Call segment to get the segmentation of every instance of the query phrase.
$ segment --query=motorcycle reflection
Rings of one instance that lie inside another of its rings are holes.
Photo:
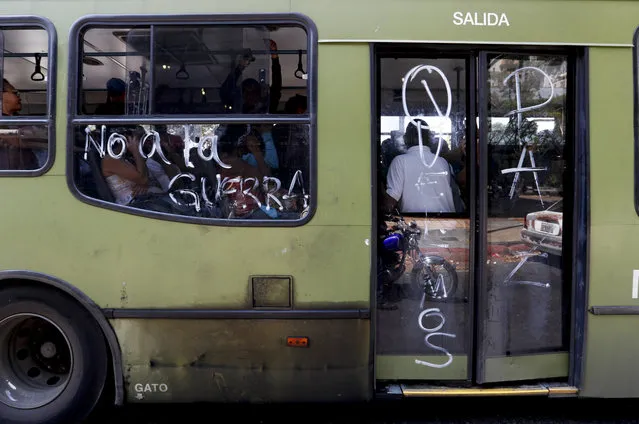
[[[421,231],[414,220],[407,224],[400,214],[395,217],[388,217],[379,232],[379,245],[377,273],[378,283],[378,304],[381,309],[397,309],[396,303],[405,298],[411,297],[420,298],[420,309],[424,309],[426,301],[437,301],[442,302],[451,298],[457,288],[458,278],[455,267],[441,256],[425,254],[419,249],[419,242]],[[402,290],[399,286],[398,280],[404,275],[407,269],[407,264],[410,268],[409,281],[409,290]],[[386,222],[394,223],[388,226]]]

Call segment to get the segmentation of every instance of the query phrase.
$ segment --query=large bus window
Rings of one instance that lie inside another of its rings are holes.
[[[311,167],[313,105],[310,101],[314,63],[309,59],[314,48],[305,23],[298,19],[268,20],[252,24],[214,23],[204,25],[178,21],[138,23],[116,27],[88,21],[76,27],[78,68],[71,90],[77,90],[77,103],[74,107],[73,162],[74,183],[83,200],[130,212],[156,215],[164,218],[212,223],[231,222],[295,225],[308,219],[314,203],[313,182]]]
[[[50,95],[55,73],[50,58],[56,55],[52,48],[55,38],[53,27],[49,27],[45,21],[38,20],[21,22],[0,19],[0,78],[2,89],[2,97],[0,101],[2,112],[0,124],[0,175],[35,175],[43,173],[50,164],[50,136],[53,137],[53,99]]]

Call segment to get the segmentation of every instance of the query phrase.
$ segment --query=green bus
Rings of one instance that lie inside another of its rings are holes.
[[[208,2],[198,0],[105,2],[31,0],[0,5],[0,71],[3,81],[0,129],[0,234],[0,417],[3,423],[58,423],[86,417],[102,398],[113,404],[187,402],[363,402],[410,397],[524,395],[598,397],[639,397],[639,338],[633,330],[639,319],[639,259],[632,252],[639,225],[636,28],[639,24],[639,5],[632,1],[466,1],[292,0]]]

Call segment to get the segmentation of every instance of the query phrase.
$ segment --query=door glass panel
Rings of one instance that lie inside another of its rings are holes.
[[[502,55],[488,55],[487,162],[488,179],[486,273],[487,277],[484,330],[481,344],[486,362],[485,381],[528,379],[527,373],[513,373],[513,357],[568,351],[567,333],[569,296],[566,272],[569,268],[564,266],[570,221],[564,226],[564,208],[571,217],[569,199],[564,199],[564,193],[570,186],[566,157],[570,157],[567,141],[567,57],[561,56]],[[537,372],[536,377],[560,377],[568,371],[558,361],[548,361],[547,356],[542,365],[548,369]]]
[[[377,88],[379,103],[378,185],[379,189],[377,273],[378,287],[377,358],[377,379],[466,379],[472,319],[470,304],[466,302],[469,292],[469,190],[466,153],[467,77],[468,61],[464,58],[428,59],[394,58],[380,58],[380,84]]]

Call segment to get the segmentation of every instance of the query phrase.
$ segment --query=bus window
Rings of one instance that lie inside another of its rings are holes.
[[[571,226],[573,220],[571,197],[564,197],[572,185],[570,158],[573,141],[570,133],[569,98],[568,88],[571,79],[568,55],[501,54],[487,55],[488,94],[487,99],[487,221],[486,302],[483,306],[486,318],[483,324],[484,339],[482,351],[487,363],[502,365],[486,373],[486,379],[493,381],[508,375],[509,362],[500,358],[533,355],[550,357],[569,348],[570,281],[568,276]],[[564,368],[553,369],[540,367],[539,371],[560,374],[566,372]],[[564,206],[568,217],[564,223]]]
[[[53,29],[47,31],[45,21],[17,23],[14,21],[3,23],[0,17],[0,72],[2,88],[2,97],[0,101],[2,112],[0,127],[0,173],[6,175],[31,175],[44,173],[49,162],[50,142],[49,136],[54,133],[51,129],[53,125],[53,100],[50,93],[54,73],[49,58],[55,55],[50,48]]]
[[[410,357],[413,375],[403,374],[398,378],[441,379],[453,380],[465,377],[470,336],[468,323],[472,312],[467,302],[444,302],[448,300],[468,298],[470,275],[470,166],[467,123],[471,114],[466,99],[469,89],[469,60],[465,57],[439,57],[430,55],[399,57],[396,51],[381,52],[379,60],[378,110],[379,128],[377,143],[378,196],[381,200],[378,212],[380,235],[378,249],[378,288],[377,354],[381,364],[379,374],[383,378],[388,375],[387,364]],[[399,250],[393,241],[401,239]]]
[[[310,44],[306,28],[299,21],[270,23],[234,24],[228,22],[205,25],[178,21],[165,24],[158,22],[132,22],[119,28],[86,21],[77,36],[78,73],[71,88],[78,90],[77,103],[74,107],[73,159],[74,183],[83,200],[122,210],[184,221],[235,222],[294,225],[308,219],[313,202],[311,163],[313,114],[309,100],[313,64],[308,54]]]

